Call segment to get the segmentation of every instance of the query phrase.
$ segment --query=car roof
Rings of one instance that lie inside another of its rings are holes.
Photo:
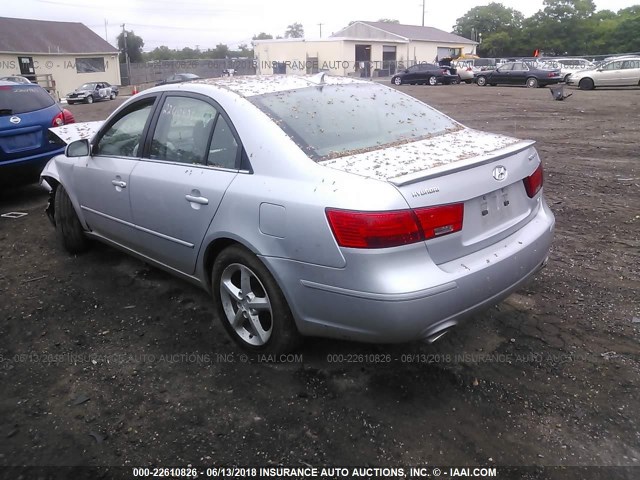
[[[26,85],[21,83],[7,80],[0,80],[0,86],[11,86],[22,85]]]
[[[217,78],[211,79],[201,79],[189,83],[189,85],[211,85],[229,90],[242,97],[251,97],[264,94],[281,92],[323,85],[344,85],[370,83],[346,77],[339,77],[321,73],[313,75],[261,75]]]

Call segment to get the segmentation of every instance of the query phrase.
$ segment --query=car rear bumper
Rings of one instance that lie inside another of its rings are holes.
[[[7,185],[11,185],[28,181],[36,181],[41,171],[50,159],[57,155],[64,154],[65,146],[57,149],[35,155],[0,162],[0,184]]]
[[[305,335],[313,335],[372,342],[388,343],[430,339],[458,323],[464,318],[503,299],[520,286],[546,263],[553,236],[555,219],[544,201],[540,199],[540,208],[530,222],[512,235],[486,248],[444,264],[436,265],[425,255],[413,255],[409,262],[388,262],[380,267],[388,271],[364,272],[359,282],[349,264],[343,269],[333,269],[296,262],[280,258],[262,257],[281,285],[301,333]],[[357,286],[367,284],[372,276],[389,279],[386,288],[380,288],[376,291],[363,291]],[[348,275],[353,279],[348,287],[338,280],[341,275]],[[409,283],[412,287],[400,292],[397,288],[399,283]]]

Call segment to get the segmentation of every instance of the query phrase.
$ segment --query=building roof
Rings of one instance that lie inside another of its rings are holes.
[[[347,30],[355,24],[363,24],[409,40],[449,43],[478,44],[471,40],[452,33],[447,32],[433,27],[410,25],[399,24],[384,22],[358,21],[333,35],[334,36],[348,36]]]
[[[49,21],[0,17],[0,52],[8,52],[20,54],[34,53],[39,54],[77,54],[100,53],[118,53],[118,49],[114,47],[82,23]]]

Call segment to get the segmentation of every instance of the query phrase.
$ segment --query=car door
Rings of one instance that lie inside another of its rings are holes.
[[[508,83],[514,85],[524,85],[527,77],[529,74],[529,69],[525,62],[516,62],[512,64],[512,69],[509,75]]]
[[[640,81],[640,60],[635,60],[631,59],[629,60],[625,60],[622,65],[622,75],[620,81],[616,85],[624,86],[629,85],[638,85]]]
[[[501,66],[493,71],[489,74],[489,79],[488,83],[494,83],[499,84],[510,83],[510,75],[513,64],[509,63]]]
[[[241,145],[229,119],[217,104],[207,97],[193,94],[171,92],[165,95],[155,117],[146,158],[138,163],[131,176],[131,182],[136,186],[131,192],[131,200],[133,219],[140,234],[140,241],[137,250],[163,264],[190,275],[195,269],[197,256],[205,234],[229,185],[238,173],[241,151]]]
[[[407,69],[407,73],[405,74],[403,79],[405,83],[411,83],[416,82],[420,80],[420,70],[419,72],[420,65],[413,65]]]
[[[133,103],[114,118],[99,131],[93,142],[92,156],[84,157],[73,168],[73,182],[85,220],[92,231],[125,246],[130,246],[135,243],[135,231],[133,227],[129,196],[130,186],[130,175],[141,154],[144,134],[148,126],[156,96],[148,96]]]
[[[622,71],[622,67],[623,61],[612,61],[607,64],[603,65],[603,67],[594,72],[594,81],[596,86],[608,86],[619,85],[620,79],[623,75]]]

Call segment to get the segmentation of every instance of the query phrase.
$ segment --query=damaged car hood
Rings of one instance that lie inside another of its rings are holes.
[[[102,125],[105,121],[92,121],[94,122],[75,123],[48,129],[65,143],[68,144],[80,139],[91,139]]]

